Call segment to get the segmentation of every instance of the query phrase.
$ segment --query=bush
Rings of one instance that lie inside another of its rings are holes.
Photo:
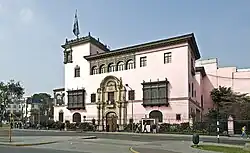
[[[76,124],[74,123],[70,123],[68,128],[71,130],[76,130]]]
[[[93,125],[87,122],[83,123],[80,123],[79,128],[84,131],[93,131]]]
[[[68,120],[66,120],[65,123],[67,129],[68,129],[70,125],[70,121]]]

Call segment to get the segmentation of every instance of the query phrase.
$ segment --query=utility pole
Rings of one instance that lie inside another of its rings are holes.
[[[132,112],[131,113],[132,113],[132,127],[131,128],[133,133],[134,132],[134,125],[133,125],[134,124],[134,117],[133,116],[134,116],[134,112],[133,112],[134,111],[134,108],[133,108],[133,101],[135,97],[134,96],[133,94],[132,97],[129,96],[129,100],[131,100],[132,106],[131,106],[132,107]],[[125,84],[126,87],[128,87],[132,93],[133,92],[133,89],[128,84]],[[134,93],[133,93],[134,94]]]
[[[220,126],[219,119],[219,105],[217,105],[217,143],[220,143],[220,129],[219,124]]]

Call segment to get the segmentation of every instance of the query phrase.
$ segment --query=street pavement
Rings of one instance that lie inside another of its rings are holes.
[[[40,149],[57,150],[72,152],[97,153],[131,153],[130,147],[131,148],[132,147],[136,151],[140,153],[194,153],[209,153],[206,151],[197,150],[191,147],[190,148],[191,144],[190,142],[180,141],[155,141],[151,142],[135,141],[123,140],[101,139],[70,139],[72,140],[65,141],[61,141],[57,143],[48,144],[44,145],[41,145],[29,146],[25,148]],[[44,150],[44,153],[47,153],[46,150]]]
[[[134,133],[130,133],[116,132],[112,133],[102,132],[81,132],[83,133],[78,132],[58,131],[49,131],[43,130],[45,131],[33,130],[13,130],[13,135],[16,136],[67,136],[96,136],[99,138],[107,139],[120,140],[145,141],[143,142],[160,141],[192,141],[192,137],[191,135],[187,135],[167,134],[148,134],[138,133],[140,134]],[[220,137],[220,143],[225,144],[241,145],[245,145],[245,143],[250,141],[250,140],[246,139],[242,139],[239,137]],[[200,136],[200,141],[210,143],[217,143],[217,137],[215,136]]]
[[[191,140],[192,136],[185,135],[157,134],[145,134],[125,133],[119,132],[121,133],[90,132],[76,133],[78,132],[57,131],[53,131],[21,130],[13,130],[14,138],[18,138],[24,140],[24,142],[36,140],[43,141],[48,140],[52,141],[56,140],[60,140],[55,143],[51,143],[47,144],[39,145],[22,146],[19,150],[12,146],[9,146],[9,150],[1,146],[0,147],[1,153],[25,152],[25,153],[34,152],[52,153],[53,152],[71,153],[75,152],[92,153],[130,153],[132,149],[140,153],[183,153],[214,153],[195,149],[190,147],[192,144]],[[223,142],[228,142],[235,145],[239,141],[242,145],[248,140],[242,140],[238,138],[230,138],[222,137],[221,140]],[[201,139],[202,140],[201,144],[205,144],[204,140],[212,140],[216,142],[216,138],[209,136],[202,136]],[[82,139],[87,136],[97,136],[97,139]]]
[[[31,148],[19,147],[15,147],[11,146],[13,147],[7,146],[0,146],[0,152],[3,153],[80,153],[77,151],[70,151],[56,150],[52,149],[40,148]],[[90,153],[88,152],[81,152],[84,153]]]

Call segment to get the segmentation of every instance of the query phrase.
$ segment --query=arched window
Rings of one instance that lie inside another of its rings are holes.
[[[134,61],[133,60],[129,60],[128,62],[127,60],[126,69],[129,70],[130,69],[134,69]]]
[[[81,121],[81,117],[80,113],[74,113],[73,116],[73,122],[75,122],[80,123]]]
[[[163,120],[163,116],[161,112],[157,110],[154,110],[150,112],[149,117],[150,118],[158,119],[159,122],[162,122]]]
[[[64,115],[63,111],[60,111],[59,114],[59,121],[62,122],[63,122],[64,118],[63,119]]]
[[[110,63],[108,66],[108,72],[114,72],[115,70],[115,64],[114,63]]]
[[[92,74],[93,75],[98,73],[98,69],[97,66],[93,66],[92,69],[91,75]]]
[[[124,70],[124,65],[125,67],[124,62],[120,61],[121,62],[118,62],[117,66],[117,70],[120,71]]]
[[[99,70],[100,74],[103,73],[107,72],[105,70],[105,65],[103,65],[105,64],[101,65]]]

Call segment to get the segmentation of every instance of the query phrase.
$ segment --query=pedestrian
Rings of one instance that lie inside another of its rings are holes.
[[[147,129],[147,125],[145,121],[144,126],[143,134],[144,132],[147,133],[148,133]]]
[[[246,126],[243,126],[242,129],[242,133],[241,137],[244,138],[246,135]]]
[[[156,132],[157,125],[155,124],[152,125],[153,133],[157,133]]]

